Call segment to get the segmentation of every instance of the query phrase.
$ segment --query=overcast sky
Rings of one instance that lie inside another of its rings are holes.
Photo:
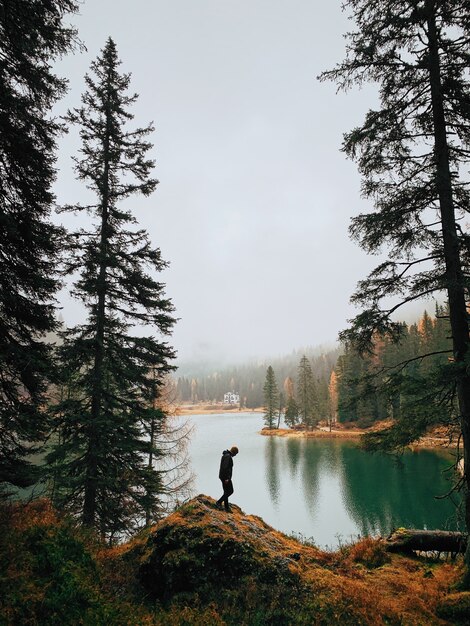
[[[136,124],[155,123],[153,156],[156,161],[157,190],[151,197],[127,202],[171,266],[162,276],[180,319],[171,340],[181,360],[219,358],[231,360],[254,356],[276,356],[307,345],[332,344],[355,311],[348,302],[357,282],[377,263],[348,238],[349,217],[367,208],[360,196],[360,178],[355,166],[340,151],[343,133],[361,122],[368,108],[374,104],[373,87],[338,95],[334,84],[319,83],[316,76],[344,58],[344,32],[352,27],[337,0],[86,0],[74,22],[88,51],[65,58],[57,70],[70,79],[70,91],[59,107],[59,113],[79,104],[84,85],[83,77],[109,35],[116,41],[123,71],[132,73],[131,87],[140,97],[133,110]],[[75,181],[70,157],[79,147],[73,132],[60,143],[58,202],[73,202],[85,198],[82,184]],[[63,294],[63,316],[69,326],[81,320],[81,308]]]

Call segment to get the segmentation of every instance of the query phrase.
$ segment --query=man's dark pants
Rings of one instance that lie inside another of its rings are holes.
[[[223,495],[217,502],[217,504],[221,504],[223,502],[226,510],[230,509],[229,508],[228,498],[233,494],[234,490],[232,482],[230,479],[225,481],[223,480],[221,481],[223,486]]]

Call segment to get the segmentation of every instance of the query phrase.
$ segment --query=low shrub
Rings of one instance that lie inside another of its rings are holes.
[[[365,566],[370,569],[380,567],[387,563],[392,559],[386,551],[382,541],[383,540],[366,537],[351,545],[348,550],[348,558],[354,562],[363,564]]]

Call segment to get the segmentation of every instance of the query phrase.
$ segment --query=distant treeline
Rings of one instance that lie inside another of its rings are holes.
[[[327,350],[320,354],[314,349],[294,352],[286,356],[267,361],[223,368],[197,376],[180,376],[176,382],[178,402],[222,403],[226,392],[232,391],[239,394],[241,408],[255,408],[264,406],[265,398],[263,389],[266,379],[267,368],[271,365],[274,371],[278,387],[286,400],[292,392],[296,393],[300,360],[304,354],[309,358],[316,385],[317,405],[320,419],[344,422],[355,422],[365,427],[379,420],[397,417],[404,398],[411,393],[409,382],[429,372],[439,364],[447,362],[451,352],[450,331],[446,308],[436,304],[435,316],[431,316],[425,311],[419,320],[411,325],[401,324],[402,334],[399,343],[394,343],[389,339],[376,337],[373,354],[361,355],[346,345]],[[389,384],[393,374],[395,384]]]
[[[292,381],[296,380],[300,360],[304,353],[303,351],[296,351],[288,355],[267,361],[222,368],[199,376],[182,376],[177,379],[177,397],[180,402],[208,402],[219,403],[223,402],[225,392],[233,391],[239,394],[241,406],[247,408],[255,408],[263,406],[264,400],[263,388],[266,378],[266,372],[269,365],[273,367],[279,387],[281,391]],[[328,387],[331,374],[342,351],[341,347],[336,347],[319,354],[315,349],[306,349],[305,353],[311,361],[313,371],[317,386],[322,412],[326,411],[328,399]]]

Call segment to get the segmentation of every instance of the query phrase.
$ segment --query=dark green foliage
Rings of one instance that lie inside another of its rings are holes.
[[[264,408],[265,412],[264,417],[265,425],[271,429],[276,427],[276,423],[280,410],[280,397],[279,390],[274,371],[271,365],[267,368],[265,384],[263,388],[264,396]]]
[[[135,584],[133,589],[128,583],[134,565],[116,559],[109,565],[111,552],[98,545],[88,532],[78,528],[73,520],[67,517],[58,518],[46,499],[27,504],[5,505],[0,509],[0,523],[2,530],[0,542],[0,622],[5,625],[36,624],[47,626],[84,624],[90,626],[106,626],[128,624],[142,624],[145,620],[140,616],[150,612],[142,608],[142,595]]]
[[[470,163],[470,78],[468,72],[470,56],[470,2],[466,0],[408,0],[404,1],[348,0],[345,4],[352,12],[357,30],[348,34],[347,59],[322,77],[333,79],[344,89],[368,81],[374,81],[379,87],[380,106],[367,113],[364,123],[345,136],[344,151],[357,162],[363,178],[362,194],[374,203],[371,212],[352,218],[351,234],[367,252],[378,252],[386,248],[388,257],[360,283],[352,299],[363,309],[341,336],[361,353],[371,352],[377,335],[397,342],[403,329],[392,317],[399,307],[435,293],[445,293],[448,300],[453,359],[444,378],[449,382],[448,394],[457,396],[465,468],[470,468],[470,374],[467,366],[469,347],[468,294],[470,274],[468,236],[459,221],[466,218],[470,202],[468,167]],[[470,532],[470,473],[467,469],[464,478],[466,494],[466,525]],[[466,583],[470,586],[470,568]]]
[[[94,587],[98,574],[95,562],[71,523],[66,521],[58,524],[56,518],[52,518],[48,524],[30,525],[26,528],[15,528],[6,523],[0,542],[0,552],[2,560],[12,554],[16,558],[11,562],[2,562],[0,568],[3,573],[8,572],[8,577],[2,577],[0,597],[4,608],[2,612],[3,617],[10,616],[10,620],[3,623],[40,623],[45,625],[61,623],[67,624],[81,623],[84,618],[96,613],[97,605]],[[6,509],[1,515],[8,514]]]
[[[291,428],[295,426],[299,423],[299,408],[297,403],[294,397],[290,396],[287,401],[284,419],[285,423]]]
[[[350,34],[346,61],[322,77],[336,80],[341,88],[348,89],[355,83],[371,80],[379,83],[380,109],[369,111],[363,124],[346,135],[344,145],[346,154],[357,161],[363,180],[363,195],[374,202],[374,211],[352,218],[351,235],[369,252],[379,251],[386,245],[389,250],[388,260],[380,264],[367,279],[360,282],[352,300],[365,309],[352,322],[351,328],[342,335],[344,339],[350,341],[363,352],[371,348],[376,334],[398,338],[403,329],[390,315],[402,304],[431,293],[448,289],[451,280],[446,236],[453,223],[455,241],[460,237],[460,248],[453,262],[459,273],[460,290],[468,269],[468,249],[466,236],[455,226],[456,212],[465,211],[469,203],[468,181],[459,176],[469,162],[469,153],[464,149],[469,139],[469,87],[467,74],[469,35],[468,13],[469,3],[440,1],[373,2],[369,0],[351,0],[345,4],[352,10],[358,30]],[[436,109],[442,107],[447,126],[447,135],[437,137],[441,130]],[[439,213],[432,219],[436,210],[451,202],[451,214],[445,224]],[[447,145],[447,165],[442,161],[440,140]],[[451,170],[451,179],[443,190],[446,166]],[[435,81],[440,85],[440,103],[436,102]],[[381,306],[383,300],[395,298],[396,304]],[[451,318],[454,302],[449,300]],[[439,48],[437,59],[435,55],[436,42]]]
[[[443,425],[448,426],[450,433],[458,425],[455,382],[457,375],[454,370],[460,365],[448,361],[451,352],[450,331],[446,307],[437,305],[436,318],[431,318],[425,311],[419,322],[410,326],[402,323],[400,343],[396,344],[386,338],[376,340],[373,354],[360,356],[350,346],[346,346],[345,353],[338,360],[336,369],[339,419],[344,422],[357,422],[359,426],[366,427],[381,419],[393,419],[394,423],[384,431],[368,434],[364,441],[368,449],[382,448],[388,450],[400,449],[418,439],[432,427]]]
[[[470,611],[470,592],[466,591],[466,592],[455,593],[448,596],[438,605],[436,613],[438,617],[453,624],[465,626],[468,622]]]
[[[97,203],[89,207],[74,206],[70,210],[87,209],[95,219],[94,228],[71,235],[69,271],[79,271],[73,294],[87,307],[87,322],[65,332],[59,355],[63,374],[64,393],[61,402],[55,407],[58,441],[48,459],[53,470],[55,502],[82,516],[84,524],[97,528],[103,537],[110,539],[141,524],[143,514],[154,518],[158,511],[162,488],[161,477],[147,461],[150,454],[157,459],[159,451],[155,444],[165,419],[165,415],[154,406],[165,376],[173,367],[169,364],[175,353],[167,343],[141,331],[146,328],[164,335],[169,334],[174,323],[172,303],[164,296],[164,285],[155,279],[155,275],[166,267],[158,249],[152,248],[147,233],[135,227],[135,219],[122,203],[135,193],[150,195],[158,182],[149,176],[154,163],[146,157],[151,145],[145,139],[153,127],[128,130],[126,125],[133,117],[128,110],[138,96],[128,96],[129,76],[118,72],[119,60],[114,42],[109,38],[100,56],[91,66],[93,77],[86,76],[87,90],[82,97],[83,105],[69,114],[69,121],[79,126],[82,142],[81,157],[75,161],[77,174],[95,194]]]
[[[73,0],[3,0],[0,4],[0,357],[0,487],[6,483],[22,486],[34,483],[36,476],[26,459],[32,442],[42,441],[47,431],[47,423],[41,408],[48,382],[52,379],[51,348],[44,343],[44,335],[55,328],[53,298],[58,286],[56,268],[61,231],[50,222],[50,211],[54,200],[51,189],[55,177],[54,160],[55,141],[62,128],[50,118],[52,107],[65,91],[66,82],[52,73],[51,66],[56,58],[70,50],[75,34],[63,26],[63,19],[68,13],[77,11],[77,3]]]
[[[316,425],[320,417],[318,397],[318,393],[310,362],[307,356],[304,354],[300,361],[298,369],[297,392],[297,403],[302,425],[310,430]]]

